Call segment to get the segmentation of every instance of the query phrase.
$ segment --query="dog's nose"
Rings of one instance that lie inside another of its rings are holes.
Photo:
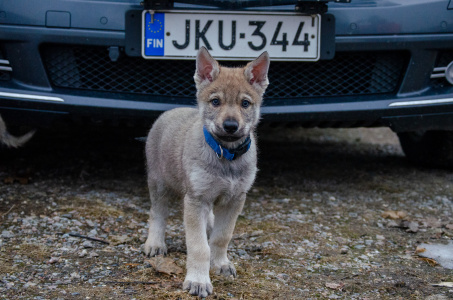
[[[237,121],[233,119],[228,119],[224,121],[223,126],[224,129],[226,133],[231,134],[235,133],[238,129],[239,125]]]

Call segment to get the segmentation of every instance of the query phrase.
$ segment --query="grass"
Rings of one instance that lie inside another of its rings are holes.
[[[34,261],[42,261],[51,257],[51,248],[40,244],[38,244],[22,243],[15,247],[17,250],[15,251],[15,255],[19,254],[17,255],[25,256]]]

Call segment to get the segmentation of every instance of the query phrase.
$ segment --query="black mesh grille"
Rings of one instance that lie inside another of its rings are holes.
[[[442,67],[447,67],[449,63],[453,61],[453,51],[444,51],[439,53],[436,65],[435,67],[437,68]],[[432,78],[431,81],[431,86],[434,88],[438,88],[451,87],[451,83],[450,85],[444,76],[443,78]]]
[[[116,63],[110,60],[107,49],[102,47],[74,47],[48,46],[43,49],[43,56],[52,84],[58,87],[99,91],[133,93],[164,96],[177,96],[194,98],[195,92],[193,76],[195,66],[194,61],[160,60],[145,60],[141,58],[122,56]],[[328,96],[363,95],[395,92],[407,62],[407,57],[399,53],[387,53],[340,53],[332,60],[313,63],[301,62],[272,62],[269,73],[270,86],[266,92],[266,98],[290,98]],[[244,64],[244,62],[222,62],[223,65],[235,66]]]
[[[275,97],[282,98],[293,97],[338,96],[362,94],[369,94],[390,93],[395,91],[398,86],[406,61],[405,56],[398,55],[397,53],[366,53],[344,54],[340,53],[332,60],[321,61],[314,63],[304,63],[278,62],[272,63],[269,78],[271,83],[270,88],[266,93],[266,97]]]

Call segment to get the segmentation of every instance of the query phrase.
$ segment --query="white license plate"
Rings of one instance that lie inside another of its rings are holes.
[[[193,59],[196,55],[199,48],[203,46],[207,48],[213,56],[219,59],[250,60],[267,50],[272,60],[299,61],[317,61],[320,56],[320,29],[321,15],[307,16],[293,13],[241,12],[187,11],[172,11],[156,12],[152,14],[148,11],[143,11],[142,18],[142,56],[147,59]]]

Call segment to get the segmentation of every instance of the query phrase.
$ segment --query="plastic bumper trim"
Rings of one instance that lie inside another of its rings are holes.
[[[63,102],[65,101],[61,98],[57,97],[45,96],[29,94],[12,93],[4,92],[0,92],[0,97],[4,97],[22,99],[39,100],[48,101],[59,102]]]

